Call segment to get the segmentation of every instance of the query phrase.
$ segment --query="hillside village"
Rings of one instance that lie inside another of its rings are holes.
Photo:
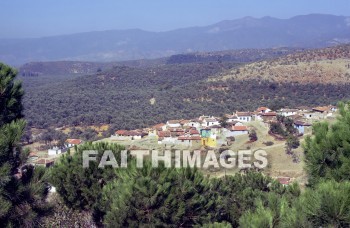
[[[331,117],[337,109],[335,106],[313,107],[312,108],[304,107],[299,107],[295,109],[281,109],[276,112],[266,107],[259,107],[255,112],[235,112],[232,114],[226,114],[224,117],[204,116],[189,120],[170,120],[165,123],[160,123],[149,128],[132,130],[118,130],[111,137],[111,141],[137,140],[146,137],[156,137],[159,145],[169,146],[178,145],[190,147],[203,146],[214,148],[224,145],[229,145],[233,136],[249,135],[250,129],[246,124],[252,121],[259,121],[268,125],[273,122],[277,121],[278,114],[292,119],[294,123],[294,127],[298,130],[299,135],[302,135],[309,129],[313,122]]]
[[[312,123],[319,121],[334,118],[337,107],[329,105],[330,106],[314,107],[312,108],[303,106],[292,109],[288,108],[281,109],[277,111],[273,111],[267,107],[259,107],[255,111],[239,112],[237,111],[231,114],[227,114],[222,117],[206,116],[201,116],[197,118],[185,120],[169,120],[165,123],[160,123],[148,128],[129,130],[120,129],[108,138],[101,140],[106,141],[115,142],[124,145],[130,150],[142,148],[143,149],[153,149],[157,148],[170,149],[212,149],[217,150],[223,147],[229,147],[236,144],[243,145],[248,142],[253,142],[258,139],[250,138],[250,133],[255,132],[257,123],[261,124],[267,130],[258,134],[257,137],[262,138],[267,138],[263,134],[268,134],[269,137],[283,142],[286,138],[272,133],[269,129],[272,123],[276,123],[279,116],[287,117],[293,121],[293,127],[297,130],[296,134],[300,139],[305,134],[310,134]],[[68,149],[73,149],[84,142],[80,139],[67,139],[63,147],[53,147],[48,150],[46,156],[40,157],[35,152],[30,153],[29,162],[35,165],[39,165],[49,167],[53,165],[55,160],[62,154],[66,153]],[[133,142],[138,143],[138,148]],[[262,143],[267,145],[267,141]],[[241,147],[234,147],[236,149]]]

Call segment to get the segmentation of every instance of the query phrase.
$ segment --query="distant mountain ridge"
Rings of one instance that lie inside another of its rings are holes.
[[[300,51],[302,49],[290,48],[273,48],[268,49],[245,49],[210,52],[198,52],[194,53],[171,55],[173,56],[154,59],[133,60],[116,62],[94,62],[72,61],[61,61],[39,62],[33,62],[27,63],[19,67],[19,73],[23,76],[39,76],[43,75],[47,76],[62,75],[72,75],[93,74],[110,69],[117,66],[142,67],[140,68],[170,64],[183,64],[196,63],[219,62],[224,62],[247,63],[262,60],[266,60],[271,59]]]
[[[227,20],[209,26],[185,28],[164,32],[150,32],[137,29],[127,30],[118,30],[95,32],[91,32],[68,35],[29,39],[0,39],[0,61],[15,65],[19,65],[34,61],[52,61],[63,60],[86,61],[115,61],[156,58],[168,56],[175,54],[202,51],[212,51],[236,49],[251,48],[296,47],[312,48],[329,46],[335,44],[350,42],[350,17],[316,14],[299,16],[288,19],[278,19],[270,17],[265,17],[258,19],[250,17],[234,20]]]

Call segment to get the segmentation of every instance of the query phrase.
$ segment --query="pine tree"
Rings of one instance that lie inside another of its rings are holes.
[[[298,220],[294,221],[296,225],[301,217],[304,216],[308,223],[311,224],[311,227],[350,227],[350,182],[346,181],[347,182],[338,183],[333,180],[331,181],[325,182],[318,185],[313,189],[308,189],[300,198],[296,207],[295,211],[297,214]]]
[[[297,185],[292,185],[288,187],[284,187],[270,177],[265,176],[257,172],[249,172],[245,175],[237,174],[233,176],[228,176],[224,178],[216,179],[212,179],[212,191],[216,192],[220,196],[216,200],[216,210],[219,214],[216,221],[227,221],[234,227],[239,227],[239,218],[247,212],[253,213],[257,207],[257,201],[261,202],[265,205],[269,202],[269,194],[273,194],[280,198],[284,197],[288,202],[293,200],[299,196],[300,191]]]
[[[15,120],[21,119],[23,117],[22,112],[23,107],[22,106],[22,102],[23,91],[22,87],[21,82],[14,80],[17,74],[16,70],[13,69],[1,63],[0,64],[0,127]]]
[[[313,136],[306,138],[304,147],[306,164],[306,169],[308,173],[310,185],[314,185],[324,180],[333,180],[339,181],[350,180],[350,115],[349,104],[339,103],[339,111],[340,115],[338,118],[337,122],[331,125],[327,122],[321,122],[313,125]]]
[[[157,168],[152,167],[150,163],[146,162],[143,168],[139,169],[134,167],[121,174],[119,179],[111,183],[104,188],[104,200],[107,212],[104,223],[108,227],[122,227],[126,226],[133,227],[145,226],[176,227],[189,227],[198,224],[202,224],[212,222],[215,214],[215,194],[210,190],[208,182],[198,170],[194,169],[184,169],[166,168],[162,165]]]
[[[72,154],[68,153],[59,159],[51,170],[50,183],[55,186],[62,199],[67,206],[76,210],[85,210],[94,213],[94,219],[98,222],[104,214],[100,204],[102,189],[104,185],[117,178],[116,172],[118,168],[114,169],[111,165],[104,168],[98,168],[99,163],[103,153],[106,151],[112,151],[118,164],[120,165],[120,153],[125,147],[116,144],[102,143],[94,143],[89,142],[75,148],[75,153]],[[91,161],[88,168],[84,168],[82,155],[84,150],[98,150],[97,161]]]
[[[23,91],[20,82],[15,81],[16,71],[9,67],[0,63],[0,225],[7,227],[17,226],[30,227],[37,225],[41,216],[45,213],[48,208],[44,202],[44,198],[47,192],[47,186],[45,183],[45,170],[42,168],[35,168],[25,164],[27,159],[28,151],[23,151],[21,147],[20,142],[26,123],[22,119],[22,101]]]
[[[243,227],[301,227],[305,228],[320,227],[349,227],[350,223],[350,216],[349,212],[350,208],[350,200],[349,196],[350,192],[350,182],[338,183],[334,181],[325,182],[316,186],[313,188],[308,188],[300,197],[293,201],[289,201],[284,197],[277,197],[273,194],[269,193],[267,204],[259,201],[255,210],[247,211],[240,219],[240,226]]]

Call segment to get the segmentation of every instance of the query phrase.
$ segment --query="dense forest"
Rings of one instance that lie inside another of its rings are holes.
[[[350,98],[350,93],[347,85],[278,83],[268,81],[248,80],[228,80],[224,82],[209,82],[207,78],[220,74],[237,66],[239,64],[227,62],[211,62],[208,63],[174,64],[155,67],[139,68],[121,66],[93,75],[74,77],[66,76],[51,78],[53,77],[22,78],[26,92],[24,99],[25,115],[29,125],[38,128],[46,128],[50,126],[65,126],[111,124],[118,128],[134,129],[144,127],[170,119],[187,118],[193,118],[203,114],[220,116],[224,113],[230,113],[237,110],[254,110],[259,106],[269,106],[275,109],[281,107],[296,107],[302,105],[308,105],[313,106],[325,104],[334,104],[340,100]]]

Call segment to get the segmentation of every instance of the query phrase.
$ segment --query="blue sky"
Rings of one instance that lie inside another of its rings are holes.
[[[246,16],[260,17],[269,16],[280,18],[287,18],[302,14],[319,13],[350,16],[350,0],[344,0],[1,0],[0,27],[0,38],[11,38],[38,37],[81,32],[104,30],[138,28],[151,31],[164,31],[184,27],[209,25],[223,20],[240,18]]]

